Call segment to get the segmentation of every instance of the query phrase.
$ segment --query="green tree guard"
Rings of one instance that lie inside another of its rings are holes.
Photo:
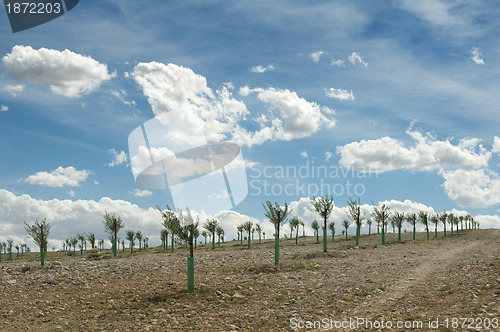
[[[275,236],[275,265],[279,265],[279,236]]]
[[[187,257],[187,289],[188,293],[193,294],[194,292],[194,257]]]

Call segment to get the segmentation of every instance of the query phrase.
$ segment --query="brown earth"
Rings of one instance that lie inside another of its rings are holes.
[[[131,256],[128,250],[113,259],[109,251],[101,253],[85,252],[82,256],[48,252],[45,268],[39,267],[38,254],[30,253],[9,262],[4,254],[0,266],[0,331],[7,331],[189,331],[229,331],[246,330],[267,331],[290,330],[299,324],[316,323],[315,331],[321,327],[339,331],[376,331],[381,322],[422,322],[422,327],[383,329],[397,331],[448,331],[477,330],[500,319],[500,229],[464,231],[456,235],[427,240],[425,233],[417,233],[417,241],[412,241],[410,233],[403,234],[403,242],[398,244],[396,234],[388,234],[387,245],[380,245],[380,235],[361,236],[359,247],[355,247],[353,238],[346,240],[339,236],[333,244],[328,238],[328,252],[324,253],[314,237],[300,237],[298,247],[292,239],[281,239],[281,265],[274,267],[273,240],[253,241],[251,250],[235,241],[223,244],[215,250],[202,246],[195,251],[195,294],[186,294],[186,248],[176,248],[174,255],[159,248],[148,248]],[[340,322],[359,318],[368,321],[356,327],[335,328]],[[474,318],[474,324],[460,320],[453,326],[453,318]],[[439,328],[432,328],[427,325],[439,318]]]

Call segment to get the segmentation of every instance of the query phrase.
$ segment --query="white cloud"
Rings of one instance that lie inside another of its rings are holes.
[[[497,173],[485,169],[471,170],[464,170],[460,169],[455,171],[441,172],[446,182],[443,184],[446,194],[461,206],[465,207],[482,208],[498,204],[500,203],[500,178]]]
[[[16,96],[25,90],[25,85],[21,84],[16,84],[18,85],[9,85],[5,86],[2,90],[8,92],[13,96],[15,97]]]
[[[325,90],[325,95],[328,97],[340,100],[354,100],[355,98],[352,91],[353,90],[349,91],[340,89],[330,88],[329,90]]]
[[[492,148],[492,152],[495,153],[500,153],[500,137],[495,136],[494,139],[493,147]]]
[[[123,219],[125,224],[125,229],[142,230],[145,235],[151,237],[153,243],[160,244],[159,235],[161,228],[161,217],[156,208],[143,209],[134,204],[121,200],[113,200],[107,197],[103,197],[99,201],[89,200],[41,200],[35,199],[26,194],[17,196],[8,191],[0,189],[0,231],[1,237],[10,237],[17,236],[23,239],[32,249],[37,247],[27,236],[21,221],[25,220],[29,223],[46,218],[52,226],[49,238],[49,247],[55,245],[60,249],[63,240],[80,232],[94,232],[97,238],[106,239],[106,246],[110,245],[103,227],[102,223],[104,212],[115,213]],[[119,234],[122,239],[125,235],[123,230]]]
[[[109,153],[113,155],[113,159],[109,164],[108,162],[107,166],[112,167],[126,163],[128,159],[127,154],[126,152],[122,150],[123,151],[118,152],[114,149],[111,149],[110,148]]]
[[[340,59],[335,59],[337,60],[332,60],[331,65],[334,66],[343,66],[344,64],[344,60]]]
[[[3,112],[8,111],[9,109],[9,107],[5,105],[1,105],[0,107],[0,111]]]
[[[71,197],[74,197],[75,195],[75,193],[72,189],[68,191],[68,195]]]
[[[23,181],[30,184],[37,185],[52,187],[62,187],[66,185],[71,187],[75,187],[80,186],[80,183],[86,180],[91,173],[90,171],[86,170],[82,170],[80,171],[71,166],[64,168],[60,166],[58,168],[50,173],[46,172],[38,172],[35,174],[29,176]]]
[[[416,16],[434,25],[441,26],[452,26],[456,25],[461,22],[461,18],[452,15],[450,11],[452,6],[451,4],[445,3],[439,0],[421,0],[417,2],[410,0],[405,0],[399,3],[403,8],[411,12]]]
[[[319,62],[320,58],[324,52],[322,51],[316,51],[318,52],[311,53],[310,56],[314,63],[315,61],[315,63]]]
[[[7,69],[6,73],[15,78],[35,83],[49,85],[50,89],[54,94],[61,95],[68,97],[78,97],[84,94],[87,94],[98,88],[102,82],[111,79],[117,73],[109,74],[106,64],[102,64],[90,57],[81,55],[68,50],[60,51],[51,49],[43,48],[36,50],[29,46],[23,46],[17,45],[12,48],[12,52],[3,57],[3,61]]]
[[[151,196],[153,193],[151,191],[147,190],[143,190],[135,189],[132,193],[134,196],[139,197],[144,197]]]
[[[480,224],[480,228],[482,229],[495,228],[500,228],[500,217],[497,215],[478,215],[474,217],[476,221]]]
[[[299,155],[305,158],[309,157],[308,156],[308,155],[307,151],[302,151]]]
[[[193,111],[204,121],[204,132],[208,141],[221,141],[229,139],[238,144],[250,146],[270,140],[289,140],[308,136],[319,130],[322,126],[331,127],[335,125],[332,110],[301,98],[294,92],[272,88],[259,88],[251,89],[246,86],[239,89],[240,96],[248,97],[251,93],[255,93],[260,101],[268,105],[270,109],[264,117],[260,113],[256,117],[261,129],[253,132],[241,127],[240,122],[244,121],[250,113],[243,102],[234,99],[231,91],[225,86],[215,92],[207,86],[206,78],[194,73],[191,69],[171,64],[166,65],[156,62],[138,64],[134,70],[133,76],[142,89],[144,94],[148,99],[156,116],[175,110],[183,109]]]
[[[123,103],[129,106],[135,106],[136,104],[136,102],[132,100],[131,101],[127,101],[125,98],[127,95],[126,91],[122,89],[120,90],[111,90],[111,94],[118,99]]]
[[[358,64],[366,67],[367,65],[368,67],[368,63],[366,63],[358,53],[354,52],[352,52],[349,56],[348,58],[350,63],[353,65],[358,65]]]
[[[96,185],[97,185],[101,184],[97,181],[94,181],[95,186]]]
[[[273,65],[269,65],[266,67],[264,67],[260,65],[259,66],[255,66],[251,68],[251,71],[257,73],[263,73],[267,71],[270,71],[275,69]]]
[[[487,166],[492,153],[487,151],[481,145],[477,146],[478,141],[467,139],[461,141],[458,146],[454,145],[449,141],[439,141],[428,135],[424,136],[419,131],[412,131],[411,127],[405,132],[416,141],[415,145],[406,148],[400,140],[389,137],[385,137],[374,140],[363,140],[359,142],[353,142],[337,148],[337,152],[341,155],[340,164],[347,168],[376,172],[382,172],[399,169],[423,171],[430,171],[444,169],[475,169]]]
[[[328,151],[326,152],[325,153],[325,161],[329,161],[333,155],[333,153],[329,151]]]
[[[485,64],[484,59],[483,61],[481,50],[480,52],[479,48],[473,47],[471,53],[471,58],[476,64],[483,65]]]

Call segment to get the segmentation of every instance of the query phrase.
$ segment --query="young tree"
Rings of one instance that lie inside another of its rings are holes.
[[[279,232],[281,227],[287,222],[288,216],[291,212],[288,208],[286,201],[283,208],[282,208],[276,201],[274,207],[270,201],[266,201],[266,202],[263,206],[265,210],[265,215],[274,226],[275,230],[274,234],[275,236],[275,265],[279,265]]]
[[[98,241],[98,245],[100,249],[100,253],[104,247],[104,241],[103,239],[99,239]]]
[[[133,250],[135,238],[135,232],[132,230],[127,230],[126,233],[126,238],[128,242],[129,240],[130,251],[131,249],[131,254],[133,254]]]
[[[72,237],[71,239],[71,243],[73,247],[74,251],[73,254],[75,257],[76,253],[76,246],[78,243],[79,239],[76,237]]]
[[[118,233],[121,229],[125,227],[125,226],[120,216],[116,217],[114,213],[111,215],[106,212],[108,211],[105,211],[105,213],[103,223],[105,227],[105,231],[109,234],[112,241],[112,247],[113,255],[116,256],[117,254],[117,243]]]
[[[331,213],[334,206],[333,197],[326,195],[325,198],[321,197],[311,199],[312,204],[315,210],[320,216],[323,220],[324,223],[323,228],[323,252],[327,252],[327,220]]]
[[[369,228],[369,235],[371,235],[371,229],[372,221],[369,217],[366,222],[368,224]]]
[[[305,235],[305,225],[303,221],[301,219],[300,224],[301,227],[302,225],[303,230],[302,234],[304,234],[301,236],[305,237],[306,233]]]
[[[25,230],[26,230],[28,234],[39,247],[40,249],[40,258],[41,266],[44,266],[45,254],[47,250],[47,244],[48,244],[47,240],[50,233],[50,229],[51,227],[49,223],[47,223],[45,217],[44,220],[40,222],[37,219],[33,225],[29,225],[24,221],[25,226]]]
[[[416,223],[417,217],[415,213],[409,213],[406,215],[406,219],[413,227],[413,240],[415,240],[416,232]]]
[[[88,232],[87,237],[86,237],[89,242],[91,246],[91,249],[94,249],[96,244],[96,238],[94,233],[89,233]]]
[[[256,223],[255,225],[255,229],[257,232],[259,239],[259,244],[261,243],[262,227],[260,223]]]
[[[19,250],[20,246],[19,245],[15,245],[15,248],[17,251],[16,259],[18,259],[19,254]]]
[[[141,248],[143,237],[142,231],[138,230],[137,232],[136,230],[135,237],[138,241],[139,249],[140,252]]]
[[[348,220],[346,219],[344,219],[343,222],[343,226],[345,229],[345,235],[347,241],[348,238],[348,228],[350,225]]]
[[[348,204],[348,210],[347,215],[352,219],[356,226],[356,246],[360,245],[359,244],[360,230],[362,226],[362,222],[365,216],[365,214],[361,212],[360,207],[360,202],[359,198],[357,203],[355,200],[349,199]]]
[[[205,247],[207,243],[207,241],[208,233],[206,231],[202,231],[202,232],[201,234],[203,238],[204,236]],[[239,234],[238,232],[238,236],[239,238]]]
[[[295,240],[297,246],[298,243],[298,234],[300,223],[300,219],[296,216],[290,220],[289,225],[292,230],[295,230],[296,235]]]
[[[199,216],[195,220],[192,215],[190,210],[186,207],[186,214],[182,213],[182,210],[179,211],[179,221],[180,219],[179,235],[180,239],[184,241],[189,244],[189,257],[187,257],[187,292],[192,294],[194,291],[194,246],[193,244],[195,231],[199,225]]]
[[[453,233],[454,217],[453,213],[449,213],[447,217],[447,221],[450,225],[451,231],[451,236],[455,235]]]
[[[160,238],[162,242],[162,246],[164,250],[167,250],[168,248],[168,236],[169,234],[167,229],[165,228],[163,228],[160,233]]]
[[[126,251],[125,250],[125,240],[122,240],[122,252]]]
[[[220,247],[220,243],[221,237],[222,236],[224,232],[223,228],[219,225],[217,225],[215,232],[217,234],[218,240],[218,247]]]
[[[12,259],[12,253],[13,241],[12,239],[8,239],[7,241],[8,245],[9,257],[10,262]]]
[[[243,229],[247,232],[248,240],[248,248],[250,248],[251,240],[251,232],[253,227],[253,223],[250,221],[245,221],[247,222],[243,223]]]
[[[454,216],[453,221],[453,223],[456,227],[456,233],[458,236],[459,228],[458,229],[459,222],[459,218],[456,216]]]
[[[437,240],[437,228],[439,221],[438,215],[433,215],[428,219],[434,224],[435,228],[435,237]]]
[[[143,246],[144,249],[148,248],[148,245],[149,237],[144,237],[143,242],[144,245]]]
[[[24,243],[22,244],[21,245],[21,251],[23,257],[25,250],[26,252],[27,244]],[[1,252],[1,248],[0,250]]]
[[[211,234],[212,240],[212,250],[214,250],[215,246],[215,235],[218,224],[217,220],[215,219],[208,219],[203,226],[205,230]]]
[[[398,242],[402,241],[401,240],[401,231],[402,225],[405,219],[405,217],[404,213],[396,212],[395,214],[394,212],[393,219],[392,217],[395,226],[397,226],[398,230]]]
[[[418,215],[420,223],[424,225],[427,235],[427,240],[429,240],[429,216],[427,212],[423,211],[419,211]]]
[[[314,231],[314,235],[316,236],[316,243],[319,243],[319,225],[317,221],[315,220],[313,220],[312,224],[311,222],[311,227],[312,227]]]
[[[444,237],[446,237],[446,226],[447,218],[447,214],[446,212],[442,212],[439,216],[439,220],[443,223],[444,231]]]
[[[162,216],[163,221],[162,224],[170,233],[171,237],[171,251],[173,254],[174,250],[174,239],[180,227],[180,222],[178,218],[176,213],[167,205],[167,210],[163,211],[157,205],[157,208],[160,212]]]
[[[240,245],[242,245],[243,237],[243,233],[244,229],[243,224],[241,224],[237,226],[237,231],[239,235],[240,243]]]
[[[335,228],[335,224],[332,220],[332,222],[330,222],[328,226],[331,232],[332,238],[332,242],[334,242]]]
[[[83,254],[83,249],[84,245],[83,245],[85,240],[85,236],[82,234],[78,233],[77,236],[78,240],[81,242],[80,245],[81,257]]]
[[[386,225],[390,215],[390,208],[384,204],[383,203],[380,207],[374,206],[374,209],[375,219],[378,225],[379,223],[381,227],[382,237],[382,242],[383,246],[385,243],[385,239]]]

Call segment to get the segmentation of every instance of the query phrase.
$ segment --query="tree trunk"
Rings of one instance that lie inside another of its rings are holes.
[[[413,240],[415,240],[416,230],[416,226],[417,225],[413,224]]]

